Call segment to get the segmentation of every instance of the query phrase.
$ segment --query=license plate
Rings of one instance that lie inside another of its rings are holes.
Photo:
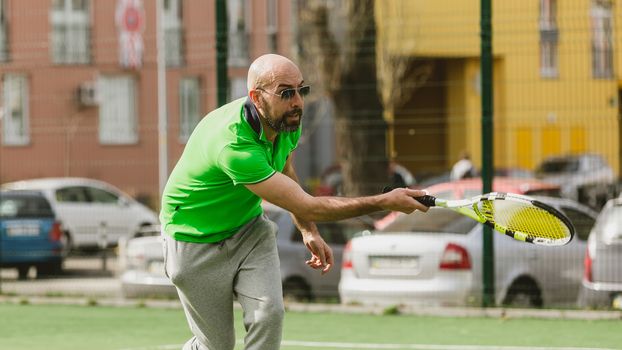
[[[383,273],[412,273],[418,271],[419,267],[419,261],[418,257],[414,256],[371,256],[370,259],[370,269],[372,272]]]
[[[29,237],[38,236],[40,231],[40,226],[35,223],[31,224],[10,224],[6,226],[6,230],[7,236],[12,237]]]

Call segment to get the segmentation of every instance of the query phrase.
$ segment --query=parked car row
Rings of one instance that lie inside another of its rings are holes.
[[[475,222],[448,210],[433,208],[427,213],[416,212],[411,214],[391,213],[377,221],[367,217],[319,224],[320,231],[334,251],[335,267],[324,277],[305,265],[309,255],[288,212],[269,203],[263,203],[264,213],[280,227],[277,237],[284,293],[289,299],[339,298],[342,303],[375,304],[478,305],[482,292],[482,227]],[[166,294],[175,295],[175,290],[163,272],[162,244],[156,214],[110,185],[95,180],[75,179],[50,179],[4,184],[0,193],[0,266],[17,268],[19,278],[26,278],[31,267],[36,267],[38,277],[60,273],[68,248],[101,246],[103,237],[110,246],[119,243],[120,278],[124,294],[129,297]],[[564,247],[543,247],[524,244],[498,235],[494,237],[496,302],[503,305],[526,306],[565,306],[578,304],[583,307],[609,307],[622,304],[622,271],[619,267],[622,257],[622,198],[609,200],[600,214],[574,200],[559,198],[561,186],[528,178],[509,178],[497,177],[492,190],[532,195],[567,215],[577,230],[575,239]],[[426,188],[430,193],[442,198],[467,198],[481,193],[481,180],[475,178],[437,184]],[[117,210],[132,213],[131,217],[115,214]]]
[[[91,248],[102,248],[116,245],[121,237],[132,237],[140,234],[144,228],[159,223],[156,213],[113,186],[101,181],[82,178],[43,178],[6,183],[2,185],[0,210],[2,217],[0,242],[2,246],[1,265],[7,267],[17,267],[19,278],[26,278],[30,267],[35,266],[37,270],[37,277],[61,272],[64,259],[72,249]]]
[[[287,211],[268,203],[263,203],[264,213],[279,226],[277,240],[281,264],[282,281],[286,297],[294,299],[311,299],[319,297],[340,298],[342,303],[385,305],[408,304],[451,305],[479,305],[482,289],[482,238],[482,227],[472,220],[450,211],[434,208],[427,213],[416,212],[412,214],[391,213],[382,219],[373,222],[362,218],[331,223],[321,224],[320,231],[333,249],[338,266],[323,277],[303,264],[309,255]],[[594,226],[598,214],[593,210],[572,200],[553,197],[559,194],[559,186],[532,179],[497,178],[494,190],[532,195],[568,215],[576,230],[575,240],[563,247],[546,247],[530,245],[501,236],[494,236],[496,302],[503,305],[522,306],[575,306],[579,295],[588,283],[584,279],[584,255],[588,246],[587,241],[593,226],[595,231],[603,224]],[[165,290],[168,295],[176,293],[162,269],[161,237],[154,231],[155,236],[131,239],[121,247],[123,271],[120,276],[125,296],[143,296]],[[480,194],[482,182],[478,179],[466,179],[455,182],[437,184],[428,188],[428,192],[443,198],[462,198]],[[610,305],[615,296],[609,292],[603,302]],[[616,212],[607,217],[622,217]],[[596,278],[588,282],[596,284]]]
[[[6,183],[1,186],[5,190],[34,190],[39,191],[46,197],[62,224],[66,251],[78,248],[95,248],[103,246],[115,246],[121,237],[131,237],[140,232],[142,227],[157,224],[158,220],[157,214],[110,184],[97,180],[81,178],[43,178]]]

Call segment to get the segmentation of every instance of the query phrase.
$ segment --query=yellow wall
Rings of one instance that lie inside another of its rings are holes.
[[[622,84],[622,55],[614,51],[614,71],[618,76],[614,79],[593,79],[591,64],[590,0],[557,0],[559,75],[553,79],[541,78],[540,63],[539,1],[493,0],[493,47],[495,58],[495,167],[525,167],[533,169],[547,155],[586,152],[602,153],[614,168],[619,172],[619,131],[617,119],[617,93]],[[480,163],[480,94],[475,87],[479,73],[479,2],[471,0],[392,0],[376,2],[379,43],[379,51],[387,51],[391,54],[423,57],[460,58],[465,60],[452,60],[454,66],[448,67],[447,108],[449,120],[457,123],[448,127],[448,161],[455,160],[461,149],[468,148],[476,163]],[[622,1],[614,1],[614,49],[622,46]],[[455,112],[463,110],[465,115]]]

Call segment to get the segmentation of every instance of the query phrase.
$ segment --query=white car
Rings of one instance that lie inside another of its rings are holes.
[[[366,221],[362,218],[322,223],[317,224],[320,233],[332,249],[335,259],[335,265],[329,273],[323,275],[307,266],[304,262],[309,259],[310,255],[302,240],[301,234],[295,226],[289,213],[280,207],[264,202],[262,206],[266,215],[278,225],[277,244],[279,254],[284,296],[289,299],[298,300],[307,300],[319,297],[324,298],[338,298],[338,292],[337,287],[340,280],[340,271],[342,251],[345,244],[355,233],[372,227],[371,221]],[[164,263],[162,248],[162,238],[159,234],[158,229],[153,228],[152,232],[153,236],[148,236],[130,239],[120,244],[119,255],[120,277],[123,295],[127,297],[133,297],[163,295],[175,295],[175,290],[170,281],[165,275],[163,267]]]
[[[158,218],[156,213],[110,184],[97,180],[82,178],[42,178],[6,183],[1,188],[12,189],[18,189],[39,190],[46,196],[63,226],[67,251],[76,248],[89,248],[116,245],[120,237],[131,237],[140,232],[142,227],[158,224]]]
[[[622,309],[622,253],[622,197],[608,201],[601,212],[590,235],[584,261],[584,277],[578,301],[578,305],[582,307],[611,307]]]
[[[364,234],[351,240],[345,248],[339,290],[342,303],[386,306],[403,305],[460,306],[481,304],[482,286],[482,225],[453,211],[433,207],[427,213],[399,214],[381,230]],[[518,306],[575,305],[583,271],[582,260],[588,235],[597,215],[594,211],[571,200],[545,197],[535,197],[566,214],[575,226],[576,235],[568,245],[560,247],[549,247],[526,244],[495,233],[494,239],[496,303]]]

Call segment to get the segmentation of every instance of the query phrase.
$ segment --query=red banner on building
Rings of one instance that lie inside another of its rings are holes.
[[[145,16],[142,0],[118,0],[115,16],[116,23],[119,33],[119,54],[120,66],[128,68],[138,68],[142,66],[142,61],[144,48],[142,32],[144,30]]]

